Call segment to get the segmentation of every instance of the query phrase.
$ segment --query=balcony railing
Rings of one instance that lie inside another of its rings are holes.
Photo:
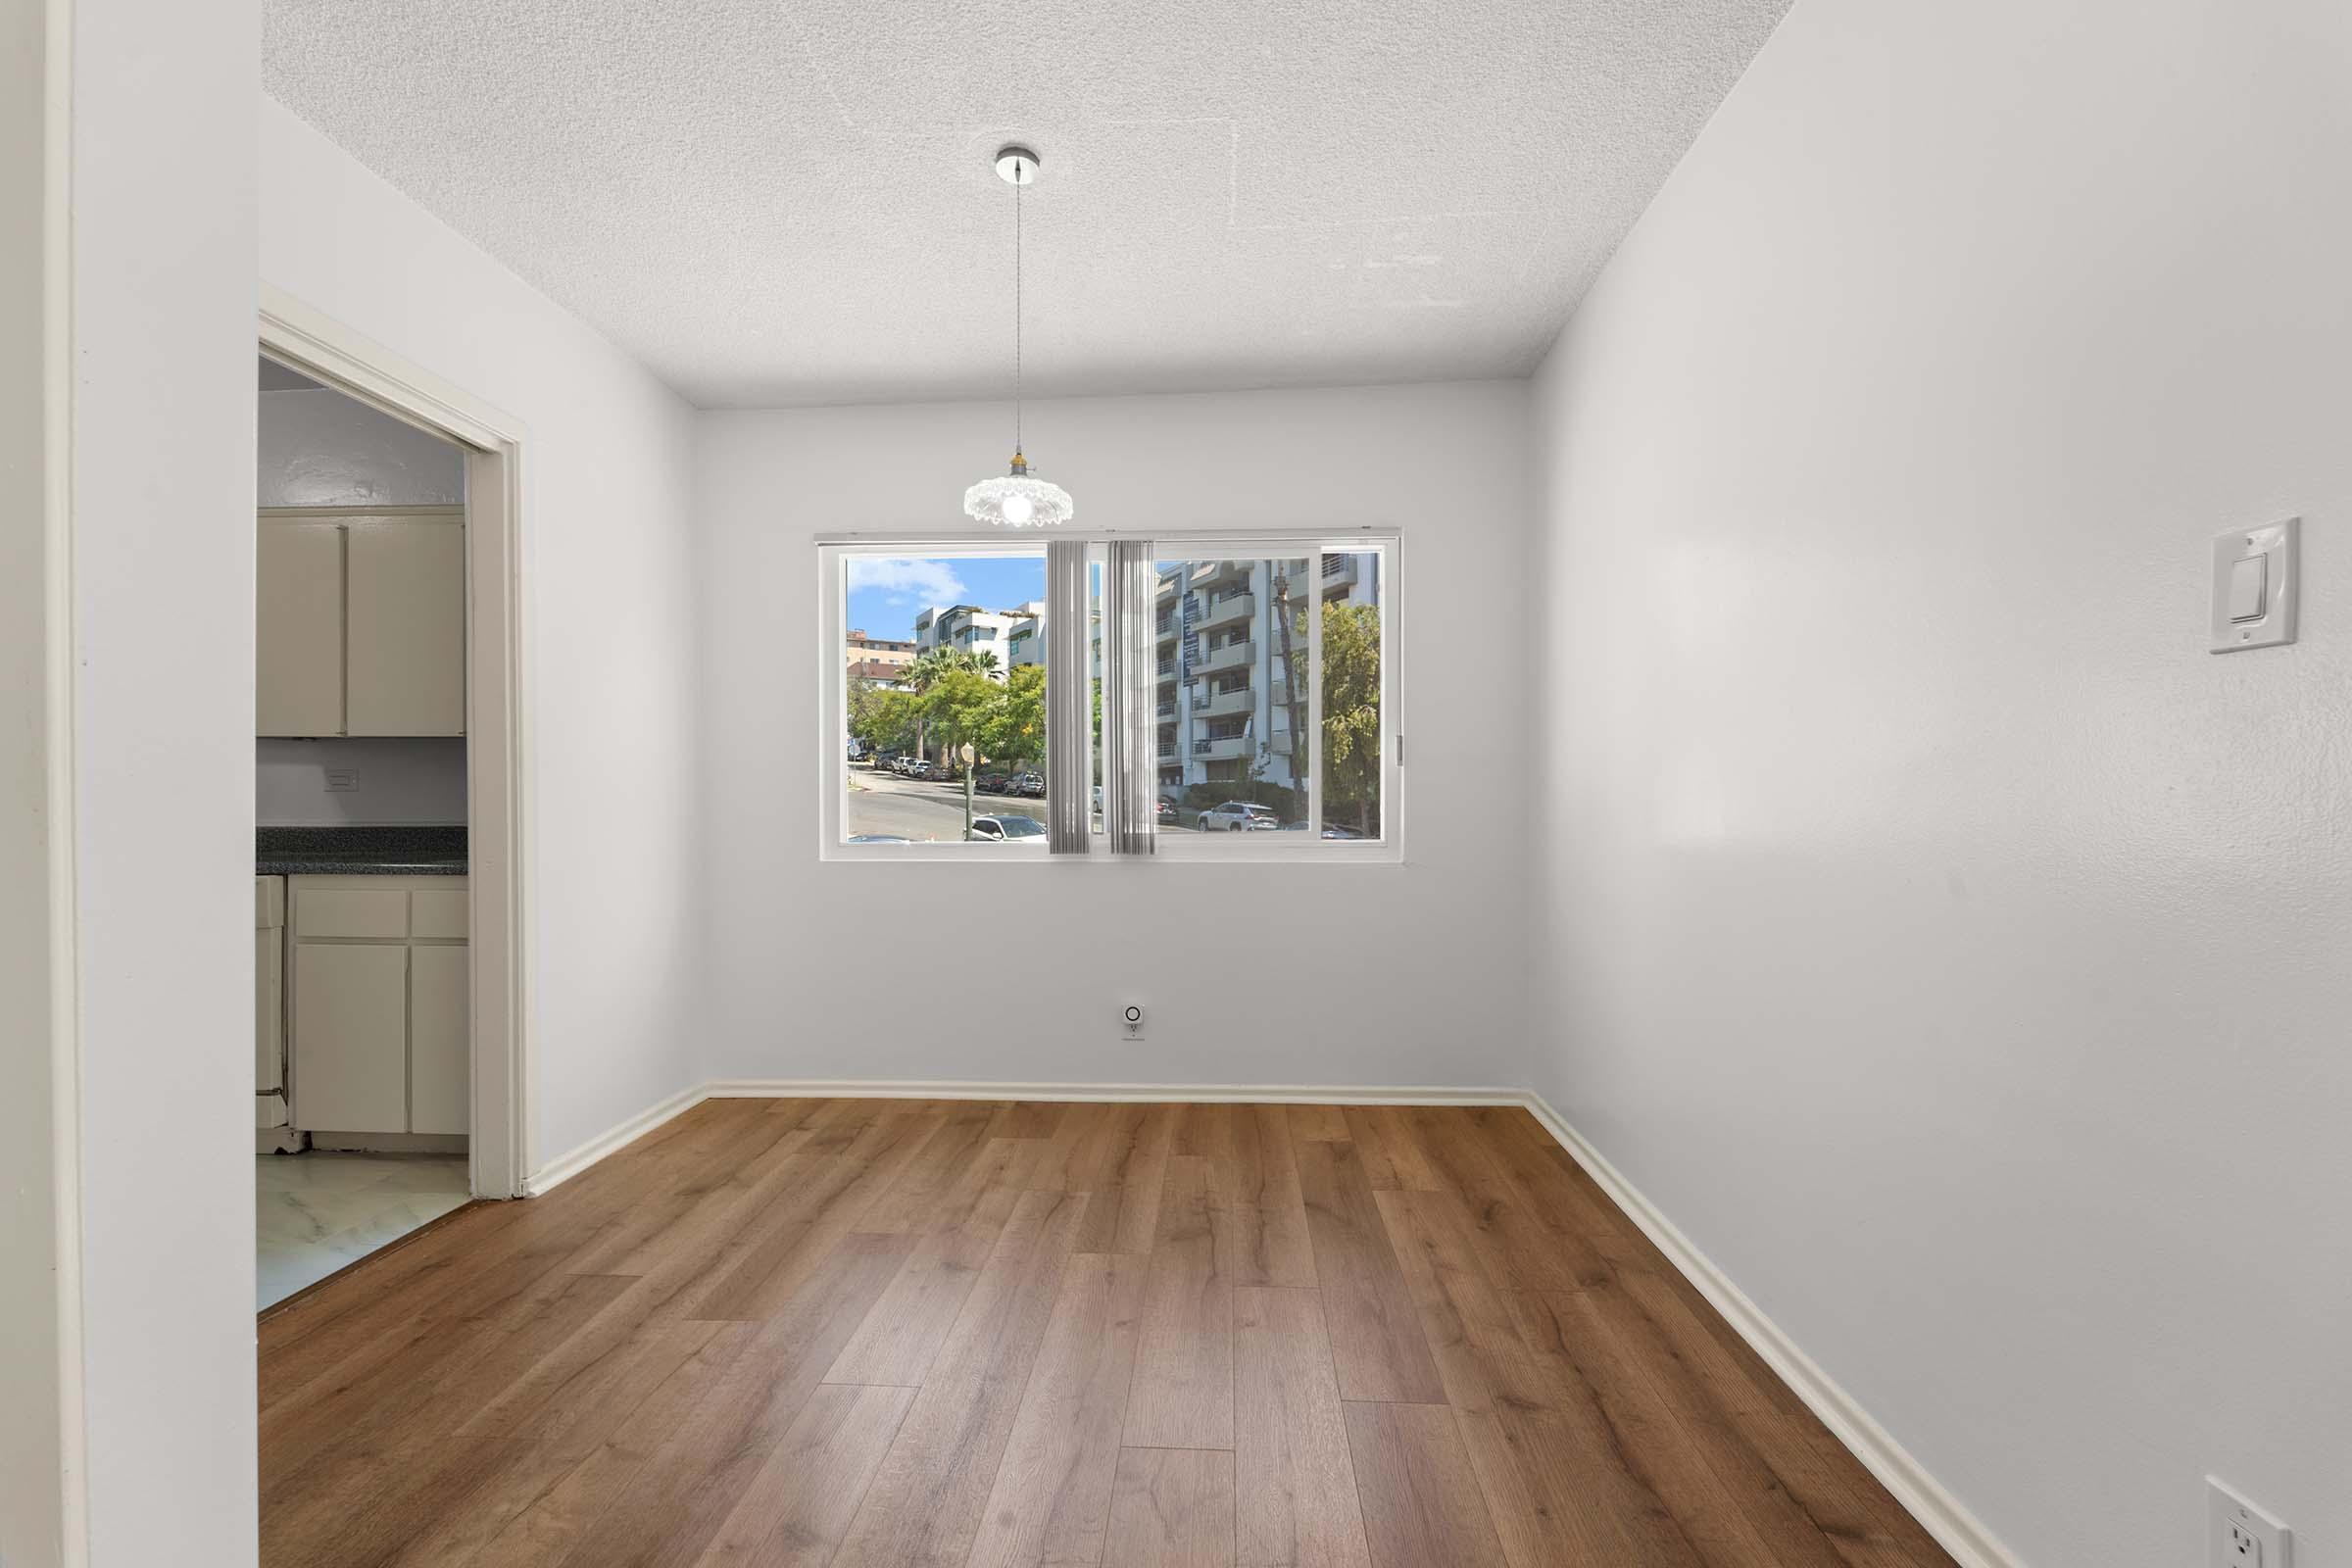
[[[1205,606],[1200,623],[1202,628],[1212,627],[1248,617],[1253,612],[1255,596],[1248,590],[1213,596]]]
[[[1191,710],[1193,717],[1197,719],[1221,717],[1247,713],[1254,709],[1254,694],[1245,687],[1225,691],[1196,702]]]
[[[1196,760],[1241,760],[1252,756],[1254,749],[1252,739],[1247,733],[1238,735],[1196,740],[1193,744],[1193,754]]]
[[[1255,653],[1253,641],[1241,640],[1209,652],[1194,665],[1197,670],[1211,672],[1244,666],[1253,662]]]

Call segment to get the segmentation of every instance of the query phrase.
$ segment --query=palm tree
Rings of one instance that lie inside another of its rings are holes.
[[[978,673],[994,678],[998,676],[1001,665],[998,655],[993,650],[981,650],[976,652],[968,652],[963,656],[968,662],[968,667]]]
[[[900,674],[901,681],[920,698],[949,670],[958,667],[960,660],[969,656],[952,648],[934,647],[925,651],[904,667]],[[927,757],[927,716],[918,701],[915,747],[916,757]]]

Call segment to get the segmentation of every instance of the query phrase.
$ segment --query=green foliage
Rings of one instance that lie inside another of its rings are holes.
[[[1034,765],[1044,759],[1046,727],[1045,671],[1041,665],[1017,665],[999,689],[1001,699],[983,725],[979,744],[987,755],[1002,764]]]
[[[1379,834],[1381,661],[1381,620],[1377,607],[1334,603],[1324,606],[1322,671],[1324,802],[1326,821],[1348,823],[1368,836]]]
[[[849,685],[848,732],[873,750],[906,751],[913,743],[917,727],[916,696],[910,692],[887,689],[864,677],[855,677]]]

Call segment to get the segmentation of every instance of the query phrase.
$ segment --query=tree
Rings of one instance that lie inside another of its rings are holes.
[[[850,682],[848,723],[849,733],[874,750],[906,750],[912,743],[917,726],[916,696],[908,691],[887,689],[861,676]]]
[[[917,656],[901,672],[901,682],[919,699],[924,697],[941,678],[959,665],[959,662],[969,656],[951,648],[934,647]],[[916,724],[913,741],[915,756],[928,756],[927,728],[929,713],[927,705],[918,702],[915,709]]]
[[[972,667],[950,667],[934,678],[920,700],[928,726],[941,735],[943,747],[950,753],[966,742],[981,746],[993,715],[1004,701],[1006,689]]]
[[[979,744],[991,757],[1005,763],[1034,764],[1044,758],[1046,717],[1045,670],[1036,664],[1013,667],[1005,683],[998,689],[1000,699],[984,724]]]
[[[1324,790],[1325,821],[1338,821],[1351,815],[1356,829],[1368,836],[1378,836],[1382,762],[1380,752],[1381,636],[1378,607],[1333,603],[1325,605],[1321,656]]]

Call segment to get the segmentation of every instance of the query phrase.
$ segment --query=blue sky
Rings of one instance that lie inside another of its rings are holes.
[[[1045,562],[1042,553],[1034,557],[899,558],[851,556],[849,560],[846,630],[861,630],[874,638],[911,640],[913,619],[923,609],[968,602],[996,612],[1044,597]]]

